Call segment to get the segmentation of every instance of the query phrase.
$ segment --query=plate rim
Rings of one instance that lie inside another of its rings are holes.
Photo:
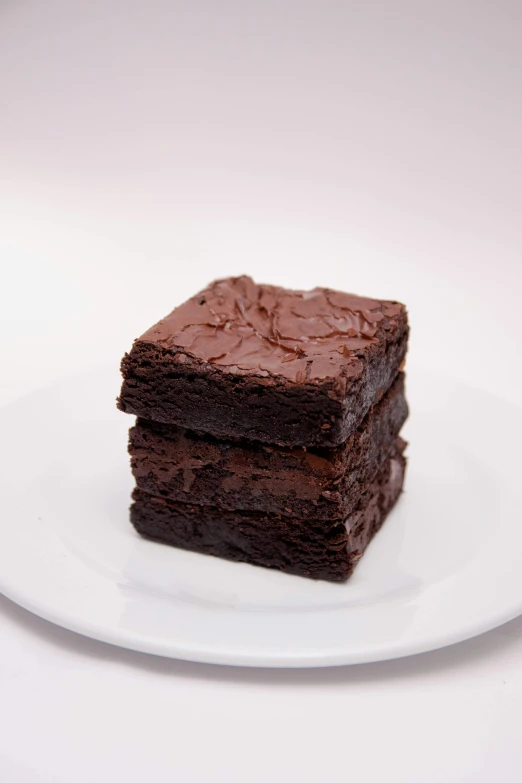
[[[315,668],[368,663],[405,657],[439,649],[462,642],[498,627],[522,614],[522,590],[519,597],[511,596],[512,600],[504,602],[502,610],[491,611],[478,620],[475,614],[468,623],[460,622],[457,628],[441,629],[436,625],[428,632],[404,640],[399,636],[391,640],[368,643],[364,651],[359,646],[354,650],[347,649],[347,644],[320,651],[314,648],[297,652],[293,649],[283,650],[244,650],[241,644],[223,644],[221,640],[214,646],[197,641],[189,643],[131,629],[108,626],[106,622],[93,623],[92,618],[66,610],[63,606],[48,604],[28,588],[27,580],[17,585],[0,573],[0,593],[26,610],[54,624],[77,634],[119,647],[149,654],[209,664],[272,668]],[[487,392],[471,388],[454,377],[453,384],[467,388],[503,404],[507,409],[516,410],[522,425],[522,408]],[[55,392],[68,382],[76,383],[88,373],[74,373],[45,386],[46,391]],[[29,398],[36,398],[45,390],[41,389],[29,393],[0,408],[0,416],[12,407]],[[89,376],[108,371],[107,364],[89,370]],[[90,572],[90,578],[103,579],[98,573]],[[89,587],[89,578],[83,582]]]
[[[400,646],[395,642],[378,652],[363,655],[351,653],[344,649],[329,653],[309,653],[298,657],[294,652],[284,655],[280,653],[247,654],[215,648],[207,649],[163,642],[147,642],[145,638],[129,632],[117,639],[111,629],[101,633],[99,626],[93,626],[88,622],[75,622],[74,618],[63,612],[55,614],[47,608],[7,587],[0,581],[0,593],[17,605],[46,621],[75,634],[123,649],[145,654],[196,663],[251,668],[322,668],[380,662],[404,658],[435,651],[464,642],[500,627],[522,615],[522,602],[511,607],[502,615],[478,625],[471,625],[447,635],[444,639],[440,636],[426,637],[421,641]]]

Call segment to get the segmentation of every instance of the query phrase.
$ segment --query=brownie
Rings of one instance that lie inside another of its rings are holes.
[[[286,446],[336,447],[355,431],[372,405],[389,389],[406,355],[408,332],[406,308],[397,302],[369,299],[320,287],[307,292],[257,284],[247,276],[217,281],[179,307],[142,335],[122,361],[123,385],[118,403],[119,409],[145,419],[208,433],[222,439],[244,438]]]
[[[401,493],[405,471],[404,442],[398,439],[395,448],[363,495],[355,509],[345,519],[330,522],[243,511],[225,511],[221,509],[180,503],[151,495],[139,489],[134,490],[131,520],[138,532],[146,538],[196,552],[267,567],[307,577],[332,581],[343,581],[347,579]]]
[[[374,405],[357,430],[340,446],[329,449],[288,448],[247,441],[224,441],[168,425],[140,420],[130,432],[129,448],[133,473],[139,488],[152,494],[188,504],[217,506],[224,509],[269,512],[304,518],[325,519],[343,518],[352,511],[362,493],[392,449],[408,412],[404,391],[404,375],[400,372],[392,386],[380,401]]]

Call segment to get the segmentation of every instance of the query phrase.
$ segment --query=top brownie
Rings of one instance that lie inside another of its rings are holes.
[[[305,292],[258,284],[246,276],[217,281],[177,308],[140,337],[122,361],[123,384],[118,404],[119,409],[149,420],[172,424],[224,438],[245,438],[287,446],[337,446],[357,428],[370,408],[390,387],[406,355],[408,333],[407,312],[402,303],[370,299],[322,288]]]

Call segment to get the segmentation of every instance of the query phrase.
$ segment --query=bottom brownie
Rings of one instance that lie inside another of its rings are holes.
[[[133,494],[134,503],[131,508],[131,521],[138,532],[146,538],[197,552],[276,569],[303,576],[331,581],[344,581],[350,576],[369,543],[382,524],[401,493],[406,463],[403,453],[405,444],[399,437],[394,450],[360,500],[356,508],[346,519],[329,522],[241,511],[226,511],[213,507],[205,507],[173,502],[136,489]]]

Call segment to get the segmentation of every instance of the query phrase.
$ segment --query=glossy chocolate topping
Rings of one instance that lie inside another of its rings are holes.
[[[179,351],[178,360],[182,362],[185,354],[215,365],[232,373],[277,376],[299,383],[357,375],[363,366],[359,358],[376,350],[389,332],[397,329],[399,320],[405,319],[405,306],[395,302],[374,300],[321,288],[306,292],[288,290],[273,286],[256,284],[251,278],[244,276],[214,282],[206,289],[183,304],[145,333],[139,340],[156,343],[171,351]]]

